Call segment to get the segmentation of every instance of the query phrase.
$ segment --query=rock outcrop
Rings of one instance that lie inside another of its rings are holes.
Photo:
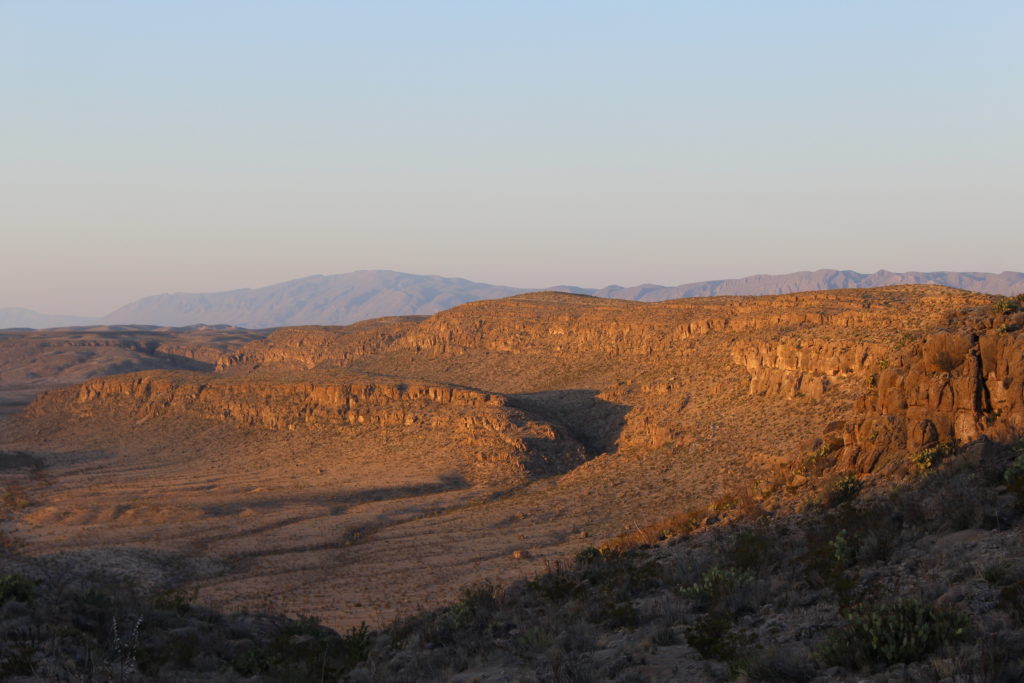
[[[218,372],[235,371],[249,371],[272,365],[303,369],[310,369],[322,365],[335,368],[346,367],[359,358],[384,350],[426,318],[422,316],[407,316],[366,321],[343,327],[331,327],[313,326],[276,329],[268,337],[246,345],[236,352],[220,357],[215,365]]]
[[[965,443],[986,436],[999,440],[1007,440],[1024,433],[1024,321],[1024,313],[979,320],[965,320],[959,329],[934,332],[894,350],[891,361],[877,372],[874,388],[857,402],[855,419],[846,435],[846,445],[840,464],[845,467],[865,472],[883,468],[894,468],[906,463],[905,454],[940,445]]]
[[[453,449],[465,454],[467,476],[474,480],[533,476],[558,473],[584,461],[584,450],[562,427],[510,406],[504,396],[461,387],[418,382],[402,382],[353,376],[328,382],[231,381],[193,373],[138,373],[94,379],[78,386],[52,390],[39,396],[26,411],[26,418],[42,420],[51,415],[64,415],[77,420],[131,421],[137,425],[152,420],[193,419],[222,422],[239,428],[278,431],[315,430],[327,433],[363,434],[388,429],[434,432],[451,441]]]

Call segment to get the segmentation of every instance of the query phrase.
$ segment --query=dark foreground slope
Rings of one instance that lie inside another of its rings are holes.
[[[402,618],[378,630],[355,627],[339,634],[306,617],[295,620],[258,613],[221,614],[194,604],[172,569],[142,584],[124,565],[116,575],[90,568],[82,556],[66,555],[30,560],[0,555],[0,674],[5,680],[518,681],[1020,681],[1024,675],[1024,443],[1008,447],[982,439],[918,464],[914,477],[860,487],[847,479],[822,476],[819,458],[809,458],[793,471],[814,484],[782,489],[759,497],[724,498],[711,507],[651,528],[640,547],[628,538],[586,549],[528,579],[484,581],[465,587],[451,605]],[[768,508],[793,510],[773,515]]]
[[[530,579],[509,584],[490,582],[469,586],[452,606],[404,619],[375,634],[368,659],[353,676],[354,680],[730,681],[1021,681],[1024,674],[1024,440],[1009,448],[982,439],[947,454],[943,463],[920,467],[914,477],[861,489],[848,479],[831,479],[820,496],[781,492],[739,504],[726,501],[692,516],[685,528],[660,541],[654,527],[648,543],[635,548],[621,542],[588,549]],[[801,511],[775,517],[765,510],[776,495],[801,501]]]

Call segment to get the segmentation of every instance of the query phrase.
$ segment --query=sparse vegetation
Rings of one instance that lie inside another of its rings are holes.
[[[7,574],[0,576],[0,606],[11,600],[23,602],[29,602],[32,598],[34,594],[34,583],[19,574]]]
[[[1003,296],[997,298],[993,305],[993,312],[999,315],[1004,315],[1014,313],[1021,310],[1024,305],[1024,295],[1017,295],[1013,297]]]
[[[855,475],[847,473],[836,477],[830,481],[827,485],[823,502],[826,507],[832,508],[852,500],[856,497],[863,487],[861,482]]]
[[[918,661],[939,647],[952,643],[964,635],[969,623],[965,615],[955,610],[935,607],[913,599],[899,599],[889,602],[863,604],[850,609],[845,615],[846,625],[832,632],[822,648],[822,656],[830,664],[847,666],[851,664],[862,668]]]
[[[952,455],[956,452],[956,445],[950,441],[924,448],[915,453],[913,457],[913,463],[916,469],[920,472],[927,472],[935,468],[944,460]]]

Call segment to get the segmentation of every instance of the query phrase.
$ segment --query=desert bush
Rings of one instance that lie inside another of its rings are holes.
[[[282,680],[337,680],[357,662],[350,661],[342,640],[337,633],[320,625],[319,619],[312,616],[300,616],[281,625],[271,639],[259,647],[247,650],[234,659],[231,666],[241,675]]]
[[[830,538],[827,533],[819,533],[808,534],[807,551],[803,556],[804,576],[810,585],[830,589],[842,606],[850,603],[853,591],[857,583],[856,573],[851,570],[855,562],[855,548],[844,530]]]
[[[981,574],[982,578],[988,583],[997,586],[1004,586],[1014,582],[1015,578],[1015,574],[1007,564],[1002,562],[999,562],[988,565],[982,569]]]
[[[579,565],[583,565],[601,560],[604,555],[601,550],[593,546],[590,546],[578,552],[574,559],[575,564]]]
[[[587,611],[587,620],[593,623],[597,623],[613,629],[622,628],[636,628],[639,624],[640,620],[638,612],[631,602],[620,597],[608,595],[603,599],[592,603]]]
[[[448,609],[447,615],[454,629],[462,629],[488,621],[492,618],[504,596],[504,589],[499,585],[490,581],[484,581],[464,588],[460,599]]]
[[[826,488],[823,503],[828,508],[833,508],[849,501],[856,497],[861,490],[863,485],[857,477],[853,474],[845,474],[832,479],[828,484]]]
[[[0,678],[5,680],[11,677],[26,677],[33,676],[35,669],[34,661],[37,653],[37,648],[29,644],[12,644],[4,643],[0,649]]]
[[[623,552],[643,546],[652,544],[665,539],[686,535],[700,527],[702,520],[708,516],[708,512],[704,509],[687,509],[666,516],[644,525],[639,526],[632,531],[608,543],[607,549]]]
[[[346,661],[347,668],[350,668],[366,660],[370,650],[371,640],[368,628],[365,622],[362,622],[359,627],[351,627],[341,638],[341,646],[342,652]]]
[[[739,666],[752,680],[776,683],[805,683],[815,678],[816,672],[815,662],[806,648],[791,646],[784,646],[757,650],[748,654]]]
[[[1002,296],[997,298],[993,305],[993,312],[997,314],[1006,314],[1013,313],[1021,309],[1021,302],[1019,294],[1017,297]]]
[[[819,476],[825,472],[828,468],[833,467],[836,463],[836,454],[837,448],[835,444],[831,442],[826,442],[802,460],[797,471],[805,476]]]
[[[553,645],[555,641],[554,635],[544,628],[538,625],[531,625],[518,634],[515,639],[516,649],[521,653],[526,655],[543,652]]]
[[[732,567],[724,567],[717,565],[712,567],[703,574],[698,581],[679,590],[679,594],[694,601],[700,609],[707,609],[721,604],[738,589],[753,580],[752,572]]]
[[[831,665],[866,667],[918,661],[938,648],[962,637],[970,624],[965,614],[955,610],[935,607],[912,599],[901,599],[892,602],[865,604],[853,608],[845,614],[846,625],[830,633],[822,649],[822,657]]]
[[[914,465],[917,471],[922,472],[926,472],[935,468],[945,459],[956,452],[956,445],[950,441],[939,444],[922,449],[915,453],[912,459]]]
[[[1019,639],[1007,638],[1003,633],[996,633],[981,639],[976,643],[964,644],[949,661],[947,666],[941,666],[947,662],[941,660],[932,664],[932,672],[935,680],[947,680],[984,683],[1015,683],[1024,680],[1024,653],[1021,652]]]
[[[190,591],[174,590],[170,590],[159,593],[153,598],[152,605],[154,609],[161,611],[172,612],[182,616],[189,613],[198,594],[197,588]]]
[[[703,658],[727,661],[735,658],[739,649],[738,638],[733,628],[733,623],[728,614],[720,611],[714,611],[703,616],[685,630],[687,643],[697,651]]]
[[[755,571],[764,567],[771,558],[773,546],[772,539],[765,534],[754,530],[741,530],[734,535],[731,545],[725,554],[727,562],[741,570]]]
[[[1024,492],[1024,452],[1015,458],[1007,467],[1004,473],[1004,480],[1009,490],[1019,494]]]
[[[547,571],[528,581],[527,586],[530,591],[547,600],[557,604],[581,595],[586,589],[579,575],[568,568],[561,562],[556,562],[549,566]],[[579,554],[591,559],[577,560],[577,565],[600,562],[602,557],[601,553],[595,549],[587,548]],[[595,550],[593,555],[586,552],[589,550]]]
[[[33,597],[35,593],[35,586],[33,582],[23,576],[16,574],[8,574],[0,576],[0,606],[11,600],[16,600],[22,602],[29,602]]]
[[[942,495],[935,501],[939,512],[933,524],[943,529],[950,529],[955,531],[981,527],[985,519],[989,497],[986,491],[972,482],[970,478],[964,477],[951,477],[950,481],[945,484]]]
[[[1024,624],[1024,581],[1016,581],[1002,588],[999,595],[999,606],[1010,614],[1020,624]]]

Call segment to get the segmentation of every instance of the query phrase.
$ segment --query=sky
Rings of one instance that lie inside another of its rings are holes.
[[[1023,271],[1024,263],[1024,4],[1016,0],[734,1],[468,0],[362,2],[227,0],[0,0],[0,304],[63,314],[100,315],[144,295],[257,287],[303,276],[380,268],[526,287],[666,284],[812,269]]]

